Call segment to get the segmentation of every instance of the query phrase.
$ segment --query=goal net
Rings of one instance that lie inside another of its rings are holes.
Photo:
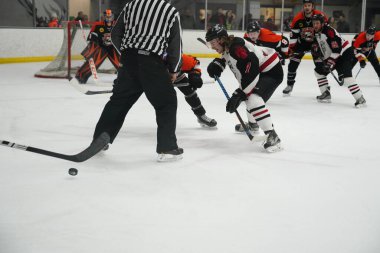
[[[56,57],[46,67],[35,73],[35,77],[46,78],[71,78],[69,77],[74,76],[79,67],[83,64],[85,60],[81,53],[85,48],[87,42],[84,41],[80,26],[78,21],[67,21],[69,22],[64,22],[63,27],[64,36],[62,44],[60,49]],[[116,73],[116,70],[107,58],[96,72],[103,73],[108,73],[112,74]],[[87,37],[92,26],[95,22],[82,22],[84,31]]]

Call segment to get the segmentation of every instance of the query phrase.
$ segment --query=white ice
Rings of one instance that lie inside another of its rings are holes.
[[[218,129],[211,130],[200,127],[182,94],[178,91],[178,113],[177,134],[179,146],[185,148],[184,158],[180,162],[161,164],[156,162],[156,127],[154,111],[143,94],[127,116],[124,126],[110,149],[83,163],[79,164],[6,147],[0,146],[0,253],[121,253],[234,253],[376,253],[380,252],[380,136],[380,84],[372,66],[368,65],[359,75],[358,82],[368,103],[366,108],[354,109],[354,99],[347,89],[339,86],[331,78],[332,104],[318,104],[315,98],[319,93],[311,60],[301,63],[292,97],[281,97],[286,81],[281,84],[267,105],[273,118],[275,128],[283,142],[284,151],[272,154],[265,153],[259,144],[250,142],[246,135],[234,133],[234,127],[238,122],[236,116],[225,112],[226,99],[217,84],[205,84],[198,92],[208,116],[218,120]],[[0,65],[0,139],[68,154],[75,154],[90,144],[95,125],[109,95],[86,96],[71,88],[65,80],[37,79],[32,75],[47,63]],[[230,93],[237,88],[237,83],[229,70],[220,78]],[[78,168],[79,172],[75,178],[67,173],[70,167]],[[210,59],[201,59],[206,78],[206,66]],[[245,118],[244,107],[240,106],[240,113]],[[108,82],[113,78],[101,76]]]

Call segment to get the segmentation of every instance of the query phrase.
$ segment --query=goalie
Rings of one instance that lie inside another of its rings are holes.
[[[111,10],[107,9],[104,14],[104,20],[96,23],[92,27],[90,33],[87,39],[89,42],[86,48],[81,53],[86,60],[84,64],[79,68],[75,76],[79,83],[85,84],[91,75],[90,65],[88,61],[91,57],[93,60],[97,70],[107,57],[116,69],[117,69],[119,65],[119,56],[111,41],[111,31],[113,27],[114,23],[114,16]]]

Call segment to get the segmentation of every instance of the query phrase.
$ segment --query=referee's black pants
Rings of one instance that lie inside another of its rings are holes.
[[[144,91],[147,98],[154,108],[156,113],[157,131],[157,143],[156,152],[159,153],[172,150],[178,148],[175,132],[176,126],[177,99],[175,90],[172,84],[166,67],[161,58],[156,55],[143,51],[135,49],[128,49],[122,53],[120,61],[121,65],[118,70],[118,74],[117,81],[113,89],[113,94],[106,105],[96,126],[94,135],[94,139],[104,132],[109,133],[112,143],[123,124],[125,118],[128,112]],[[145,117],[142,113],[141,117]]]

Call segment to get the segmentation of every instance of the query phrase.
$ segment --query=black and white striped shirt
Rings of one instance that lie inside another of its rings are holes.
[[[164,0],[133,0],[125,5],[123,10],[118,18],[112,31],[112,41],[119,53],[129,48],[139,49],[151,52],[160,55],[167,54],[167,59],[168,67],[170,72],[179,72],[181,65],[182,47],[180,17],[178,11],[170,4]]]

